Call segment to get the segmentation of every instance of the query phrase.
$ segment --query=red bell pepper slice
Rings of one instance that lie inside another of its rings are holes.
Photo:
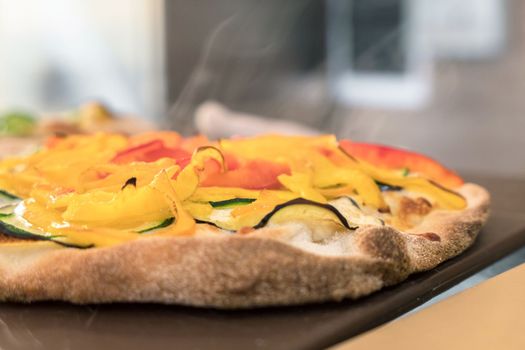
[[[281,187],[277,177],[282,174],[290,174],[290,169],[288,165],[262,160],[251,160],[241,163],[235,163],[234,158],[225,156],[228,167],[227,171],[222,173],[214,169],[208,169],[208,165],[202,176],[201,185],[205,187],[217,186],[226,187],[235,187],[258,190],[263,189],[277,189]]]
[[[138,161],[147,162],[153,162],[164,157],[175,159],[176,162],[182,167],[186,166],[189,162],[192,154],[182,149],[174,148],[169,148],[165,146],[163,141],[159,140],[154,140],[143,144],[129,148],[120,152],[112,159],[113,163],[122,164]]]
[[[446,187],[453,188],[461,186],[464,182],[455,172],[445,167],[433,159],[427,156],[410,151],[376,144],[354,142],[349,140],[342,140],[338,143],[344,151],[358,159],[364,160],[376,166],[391,169],[399,169],[406,168],[411,172],[419,173],[440,184]]]

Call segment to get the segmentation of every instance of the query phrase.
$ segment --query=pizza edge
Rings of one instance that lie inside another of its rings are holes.
[[[352,251],[345,256],[322,255],[295,247],[281,239],[289,234],[287,226],[265,228],[246,235],[211,235],[142,239],[111,247],[84,250],[70,249],[56,249],[53,243],[38,243],[44,248],[35,253],[4,255],[0,260],[0,300],[26,302],[45,300],[59,300],[82,304],[118,302],[152,302],[221,308],[245,308],[275,305],[290,305],[358,298],[403,280],[415,272],[427,270],[461,253],[471,245],[487,219],[489,213],[490,195],[483,187],[473,184],[465,184],[458,190],[467,199],[468,207],[461,211],[435,211],[428,215],[421,224],[405,234],[387,226],[365,226],[351,233]]]

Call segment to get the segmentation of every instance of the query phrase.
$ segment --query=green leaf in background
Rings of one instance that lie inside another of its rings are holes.
[[[24,112],[14,111],[0,115],[0,136],[27,136],[32,134],[36,126],[36,120],[31,114]]]

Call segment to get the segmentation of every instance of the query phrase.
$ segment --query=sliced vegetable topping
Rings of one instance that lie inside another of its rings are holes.
[[[4,217],[13,214],[15,207],[16,209],[16,204],[6,204],[8,205],[1,206],[0,209],[0,217]]]
[[[0,215],[0,233],[4,234],[11,237],[22,239],[30,240],[51,241],[66,247],[79,248],[89,248],[93,245],[81,245],[64,242],[60,236],[53,236],[39,229],[31,227],[28,223],[12,213],[8,215]]]
[[[231,199],[220,201],[210,201],[210,205],[214,208],[229,208],[241,205],[243,205],[251,203],[255,201],[255,199],[249,198],[233,198],[235,199]]]
[[[206,187],[214,186],[225,187],[234,187],[248,189],[276,189],[280,188],[280,184],[278,177],[283,174],[290,174],[289,166],[284,164],[265,160],[249,160],[236,165],[236,169],[229,169],[225,172],[218,171],[206,173],[201,184]]]
[[[401,176],[395,171],[377,168],[365,161],[355,159],[352,155],[347,154],[352,165],[360,169],[378,182],[391,186],[404,188],[406,190],[427,195],[434,199],[439,206],[444,209],[457,210],[464,209],[467,204],[465,198],[460,194],[452,190],[446,188],[431,180],[416,175],[410,176]]]
[[[162,228],[167,227],[174,223],[175,219],[174,217],[170,217],[155,225],[154,226],[143,229],[141,229],[135,232],[141,233],[145,233],[149,232]]]
[[[358,226],[351,226],[346,219],[336,208],[331,205],[316,202],[301,198],[298,198],[278,205],[270,212],[262,218],[260,222],[255,225],[254,228],[261,228],[265,226],[269,223],[282,223],[290,221],[307,219],[322,220],[331,220],[339,223],[348,229],[354,229]]]
[[[124,164],[134,162],[153,162],[163,158],[170,158],[175,160],[177,164],[184,166],[188,163],[191,157],[191,153],[179,148],[170,148],[165,146],[163,141],[159,140],[155,140],[124,150],[118,153],[112,160],[115,164]]]
[[[451,188],[455,188],[462,185],[463,181],[456,173],[451,170],[446,168],[431,158],[414,152],[381,145],[355,142],[347,140],[341,140],[340,145],[347,153],[357,158],[368,162],[373,165],[384,168],[401,170],[402,175],[406,176],[410,173],[418,173],[444,186]]]
[[[201,181],[201,175],[205,170],[207,165],[213,164],[218,168],[220,173],[224,172],[226,168],[224,158],[220,150],[211,146],[205,146],[197,149],[193,155],[190,164],[183,169],[177,176],[174,185],[176,193],[181,200],[185,200],[191,196],[197,189]]]
[[[61,213],[61,217],[64,221],[80,225],[86,225],[90,227],[107,227],[119,229],[133,229],[140,226],[145,222],[160,222],[171,216],[170,206],[165,203],[164,194],[157,190],[152,183],[144,187],[125,186],[120,192],[109,192],[101,190],[97,190],[71,196],[63,213]]]
[[[0,190],[0,200],[5,201],[20,200],[20,198],[6,191]]]
[[[462,183],[455,174],[428,158],[408,152],[343,141],[339,145],[334,136],[306,137],[292,137],[271,135],[211,142],[203,136],[184,138],[173,132],[154,132],[130,137],[109,134],[79,135],[53,139],[41,150],[27,157],[6,159],[0,163],[0,231],[16,237],[51,241],[74,247],[104,247],[136,239],[194,234],[197,223],[208,223],[229,231],[247,233],[271,223],[278,224],[295,221],[308,222],[344,231],[363,225],[384,225],[382,219],[393,215],[385,198],[391,203],[392,197],[412,193],[426,198],[429,207],[453,210],[465,208],[467,202],[461,195],[442,186]]]
[[[9,205],[20,202],[21,200],[22,199],[12,194],[5,191],[0,190],[0,208],[2,208],[4,206]]]

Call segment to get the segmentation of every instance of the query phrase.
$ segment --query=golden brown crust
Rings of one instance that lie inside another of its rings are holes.
[[[203,231],[194,237],[151,238],[141,239],[113,247],[83,250],[58,248],[52,243],[39,243],[40,248],[20,253],[19,249],[8,244],[0,244],[0,300],[20,301],[51,300],[64,300],[76,303],[94,303],[124,301],[172,303],[223,308],[244,308],[270,305],[299,304],[360,297],[403,280],[411,273],[432,268],[441,262],[458,254],[471,245],[488,215],[490,198],[486,190],[474,184],[466,184],[459,190],[468,200],[468,209],[459,212],[437,211],[430,213],[420,225],[404,233],[389,227],[367,226],[352,232],[336,235],[333,241],[338,250],[323,250],[327,242],[305,242],[295,239],[304,234],[302,226],[268,227],[246,235],[226,235]]]

